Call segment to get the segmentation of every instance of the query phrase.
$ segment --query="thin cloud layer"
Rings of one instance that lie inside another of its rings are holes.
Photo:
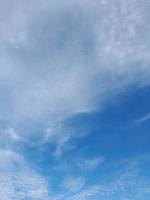
[[[1,89],[0,96],[2,100],[0,106],[3,113],[1,120],[10,120],[33,119],[33,120],[46,119],[53,120],[64,119],[69,116],[81,112],[88,112],[96,108],[97,103],[101,105],[111,96],[123,90],[131,84],[138,84],[141,86],[148,83],[149,72],[148,61],[148,52],[147,48],[149,45],[143,30],[147,30],[148,15],[143,12],[145,8],[143,2],[135,1],[125,1],[119,0],[115,3],[106,1],[87,1],[85,7],[85,2],[73,1],[67,4],[63,1],[59,4],[39,1],[30,3],[28,2],[21,3],[17,1],[10,6],[10,1],[1,2],[2,5],[0,34],[1,48],[2,55],[0,60],[1,64],[1,73],[0,77],[1,83]],[[5,16],[8,11],[10,16]],[[139,38],[145,38],[144,41]],[[141,64],[144,58],[145,62]]]
[[[148,189],[150,185],[150,182],[144,178],[143,177],[141,178],[139,167],[137,165],[131,164],[130,166],[126,167],[126,169],[119,171],[115,174],[113,176],[112,180],[107,181],[103,182],[99,182],[99,184],[97,184],[89,186],[86,185],[85,187],[81,189],[79,184],[79,190],[78,192],[66,193],[66,194],[55,197],[57,199],[77,200],[79,199],[83,200],[100,199],[105,199],[107,200],[111,198],[111,199],[116,197],[120,199],[129,199],[129,200],[134,198],[138,200],[143,199],[148,193],[149,195],[149,191]],[[71,181],[70,182],[70,188],[72,188]]]

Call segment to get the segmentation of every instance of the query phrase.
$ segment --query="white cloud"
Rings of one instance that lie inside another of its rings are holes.
[[[98,192],[99,191],[99,187],[95,186],[91,186],[93,187],[90,187],[86,189],[85,189],[80,192],[76,194],[71,196],[72,197],[67,198],[67,200],[70,200],[68,199],[73,200],[79,200],[77,199],[85,200],[93,198]]]
[[[64,148],[71,148],[68,144],[72,135],[71,131],[64,130],[63,125],[59,125],[69,116],[82,112],[89,112],[97,109],[97,103],[100,107],[113,96],[123,91],[131,85],[136,84],[140,87],[145,86],[150,84],[149,79],[150,74],[149,59],[149,32],[147,28],[149,21],[148,11],[149,7],[145,0],[118,0],[112,1],[106,0],[96,1],[85,0],[81,1],[77,0],[63,1],[33,0],[21,1],[1,0],[0,3],[0,74],[0,107],[1,113],[0,120],[5,120],[13,128],[4,128],[0,129],[1,147],[9,147],[16,142],[24,141],[23,135],[19,129],[25,123],[32,123],[42,124],[43,130],[47,127],[46,133],[43,131],[44,138],[42,142],[50,142],[56,145],[56,154],[59,156]],[[0,195],[3,200],[21,199],[25,198],[48,200],[49,196],[49,191],[46,179],[37,172],[33,170],[21,155],[13,151],[0,149]],[[66,190],[72,184],[71,190],[74,194],[66,195],[64,199],[73,200],[84,200],[94,198],[97,194],[101,197],[110,196],[123,191],[130,187],[133,187],[133,191],[137,191],[137,195],[142,195],[140,189],[141,185],[144,192],[149,192],[149,182],[143,181],[137,182],[133,172],[122,175],[115,182],[86,187],[85,179],[80,179],[73,178],[63,183]],[[97,158],[81,161],[77,166],[83,169],[93,170],[104,162],[104,158]],[[136,121],[141,122],[149,119],[149,114]],[[12,126],[18,127],[17,132]]]
[[[55,145],[54,155],[57,156],[61,156],[63,151],[65,151],[66,150],[74,147],[69,144],[71,137],[72,139],[72,134],[70,130],[64,127],[62,123],[57,121],[56,125],[54,122],[52,127],[48,127],[45,131],[44,136],[45,134],[43,144],[50,143],[54,145]]]
[[[97,183],[89,183],[90,179],[85,178],[80,176],[74,176],[66,177],[62,183],[60,179],[60,182],[63,192],[59,191],[55,194],[49,187],[48,182],[45,177],[42,176],[37,172],[31,168],[22,155],[10,150],[0,150],[0,189],[0,195],[3,200],[10,200],[15,199],[20,200],[26,198],[33,200],[37,199],[41,200],[42,199],[46,200],[50,199],[57,200],[77,200],[79,199],[84,200],[112,198],[125,198],[132,199],[134,196],[134,199],[139,200],[141,199],[146,195],[150,193],[149,186],[150,188],[150,183],[148,179],[140,174],[140,170],[138,165],[132,164],[123,170],[114,171],[112,177],[107,179],[107,181],[101,181]]]
[[[149,120],[150,118],[150,113],[146,113],[148,114],[144,114],[146,115],[139,118],[134,121],[135,124],[142,123]]]
[[[22,116],[35,119],[39,117],[50,115],[51,118],[60,116],[65,117],[72,114],[80,112],[89,111],[94,108],[95,97],[99,96],[99,101],[102,102],[108,95],[110,91],[114,93],[115,91],[128,83],[140,79],[136,75],[139,71],[143,73],[143,76],[149,74],[149,68],[142,66],[131,66],[134,60],[139,62],[139,56],[147,52],[143,49],[143,45],[148,45],[142,41],[138,41],[140,36],[138,29],[145,27],[144,22],[145,19],[142,10],[144,3],[137,1],[125,1],[119,0],[115,3],[106,1],[106,4],[99,3],[96,1],[86,4],[87,10],[85,8],[85,1],[81,3],[73,1],[66,5],[64,2],[57,6],[47,1],[37,1],[34,7],[35,0],[32,6],[30,2],[21,3],[16,1],[10,5],[10,1],[8,0],[4,3],[0,18],[4,18],[6,11],[11,13],[10,17],[6,17],[6,22],[1,20],[1,30],[5,29],[4,35],[6,39],[3,44],[4,48],[7,42],[26,37],[22,32],[28,31],[29,37],[28,41],[31,46],[24,46],[20,48],[21,56],[19,52],[12,53],[13,46],[9,49],[5,49],[3,56],[3,64],[1,70],[1,78],[6,88],[11,91],[9,105],[13,111],[15,116]],[[89,65],[85,62],[87,58],[84,54],[85,49],[83,41],[84,37],[87,40],[86,43],[93,42],[93,49],[97,48],[98,60],[92,57],[92,51],[89,46],[90,56],[93,60]],[[69,25],[74,22],[74,29],[76,36],[70,31],[61,51],[58,47],[53,53],[52,45],[57,46],[62,34],[66,34],[70,30]],[[55,9],[56,13],[45,14],[45,21],[38,13]],[[73,9],[79,7],[80,21],[75,14],[76,10],[72,10],[73,4],[77,5]],[[46,30],[51,35],[55,41],[54,44],[47,35],[43,35]],[[43,54],[36,54],[39,48],[39,53],[45,50],[46,47],[49,52],[47,56]],[[61,26],[62,31],[58,29],[51,21],[54,17],[58,26]],[[84,32],[84,20],[88,15],[92,17],[89,20],[87,17],[87,24]],[[119,64],[123,58],[129,65]],[[70,22],[65,18],[66,12],[69,14]],[[49,46],[45,46],[45,40],[49,40]],[[41,60],[40,63],[36,62],[34,57]],[[35,28],[40,17],[39,27]],[[124,77],[121,84],[119,76]],[[76,52],[77,48],[84,53]],[[96,25],[92,27],[90,20]],[[93,11],[95,11],[94,17],[91,16]],[[50,29],[46,25],[48,20]],[[45,27],[45,31],[39,28]],[[94,40],[97,44],[94,48]],[[88,36],[87,31],[91,31]],[[61,24],[63,19],[63,27]],[[79,33],[77,29],[81,29]],[[93,85],[97,85],[96,89]],[[8,56],[11,61],[8,60]]]
[[[77,192],[81,190],[85,185],[85,178],[83,177],[68,177],[70,178],[65,178],[64,183],[63,181],[62,186],[65,190],[75,193],[73,192]]]
[[[21,140],[21,138],[20,134],[16,131],[15,132],[14,128],[8,127],[9,128],[1,129],[0,131],[0,135],[2,139],[3,137],[3,143],[5,139],[6,140],[19,141]]]
[[[88,173],[86,174],[91,173],[89,172],[97,169],[100,170],[99,167],[100,167],[105,163],[106,159],[107,158],[101,157],[95,157],[87,158],[87,156],[81,157],[80,158],[79,154],[77,158],[72,158],[70,161],[58,163],[59,164],[54,167],[54,169],[55,171],[65,173],[71,173],[71,174],[76,171],[77,171],[82,174],[83,173],[85,172],[85,174]]]
[[[78,200],[78,199],[82,200],[101,199],[115,198],[132,200],[133,198],[137,200],[141,200],[144,196],[145,195],[149,194],[150,190],[149,192],[150,183],[146,178],[141,176],[139,169],[135,164],[131,164],[131,166],[127,167],[125,170],[119,171],[113,175],[112,179],[104,182],[103,183],[95,184],[89,186],[85,185],[85,187],[81,190],[73,194],[67,194],[63,196],[59,196],[55,198],[57,199]]]
[[[97,9],[97,13],[98,17],[96,33],[99,39],[98,47],[99,51],[100,57],[111,62],[112,61],[118,65],[119,63],[123,64],[125,62],[130,63],[130,61],[138,58],[143,51],[143,48],[145,48],[140,40],[140,31],[137,31],[139,27],[144,28],[145,23],[144,14],[144,1],[137,1],[133,0],[129,1],[118,0],[116,1],[105,1],[105,4],[100,1],[100,5]],[[125,71],[130,69],[126,65],[124,69],[124,67],[118,66],[114,66],[114,68],[119,67],[122,69],[117,69],[117,71],[122,73],[125,69]],[[100,32],[97,32],[98,27]]]
[[[4,150],[0,150],[0,186],[1,190],[0,191],[0,195],[3,200],[10,200],[15,199],[19,200],[27,198],[32,199],[30,200],[41,199],[47,200],[50,198],[49,195],[50,190],[48,188],[48,184],[45,178],[29,167],[28,163],[25,160],[21,155],[10,150],[6,150],[2,149]]]
[[[146,12],[145,1],[132,0],[124,2],[123,0],[109,1],[89,1],[91,0],[77,1],[73,0],[68,2],[62,0],[53,2],[48,0],[28,1],[17,1],[3,0],[0,4],[0,52],[2,53],[0,59],[0,80],[1,84],[0,89],[0,107],[1,113],[0,120],[5,120],[19,126],[27,121],[35,123],[42,123],[43,127],[48,127],[49,123],[55,121],[55,123],[65,120],[66,118],[81,112],[91,112],[97,108],[97,104],[100,107],[114,96],[125,90],[132,84],[136,84],[140,87],[149,83],[150,68],[149,67],[149,37],[147,33],[147,25],[149,22],[149,18]],[[62,147],[70,138],[70,134],[60,134],[56,143],[60,144],[56,154],[60,154]]]
[[[78,162],[77,164],[78,166],[81,170],[94,170],[95,169],[104,163],[105,160],[104,157],[99,157],[91,159],[86,159]]]

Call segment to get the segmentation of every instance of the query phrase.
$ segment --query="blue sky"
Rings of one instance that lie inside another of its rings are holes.
[[[146,0],[68,0],[25,0],[0,0],[0,114],[0,199],[5,200],[132,200],[150,200],[150,148],[149,144],[150,138],[149,132],[150,128],[150,66],[149,13],[150,3]]]

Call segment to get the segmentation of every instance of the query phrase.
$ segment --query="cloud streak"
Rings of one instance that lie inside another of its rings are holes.
[[[136,119],[134,123],[137,124],[139,124],[149,120],[150,118],[150,113],[148,113],[143,116],[137,119]]]

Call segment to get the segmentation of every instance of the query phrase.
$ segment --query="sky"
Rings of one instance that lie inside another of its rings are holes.
[[[0,200],[137,200],[150,200],[150,133],[150,36],[149,14],[150,4],[148,0],[40,0],[0,0]]]

